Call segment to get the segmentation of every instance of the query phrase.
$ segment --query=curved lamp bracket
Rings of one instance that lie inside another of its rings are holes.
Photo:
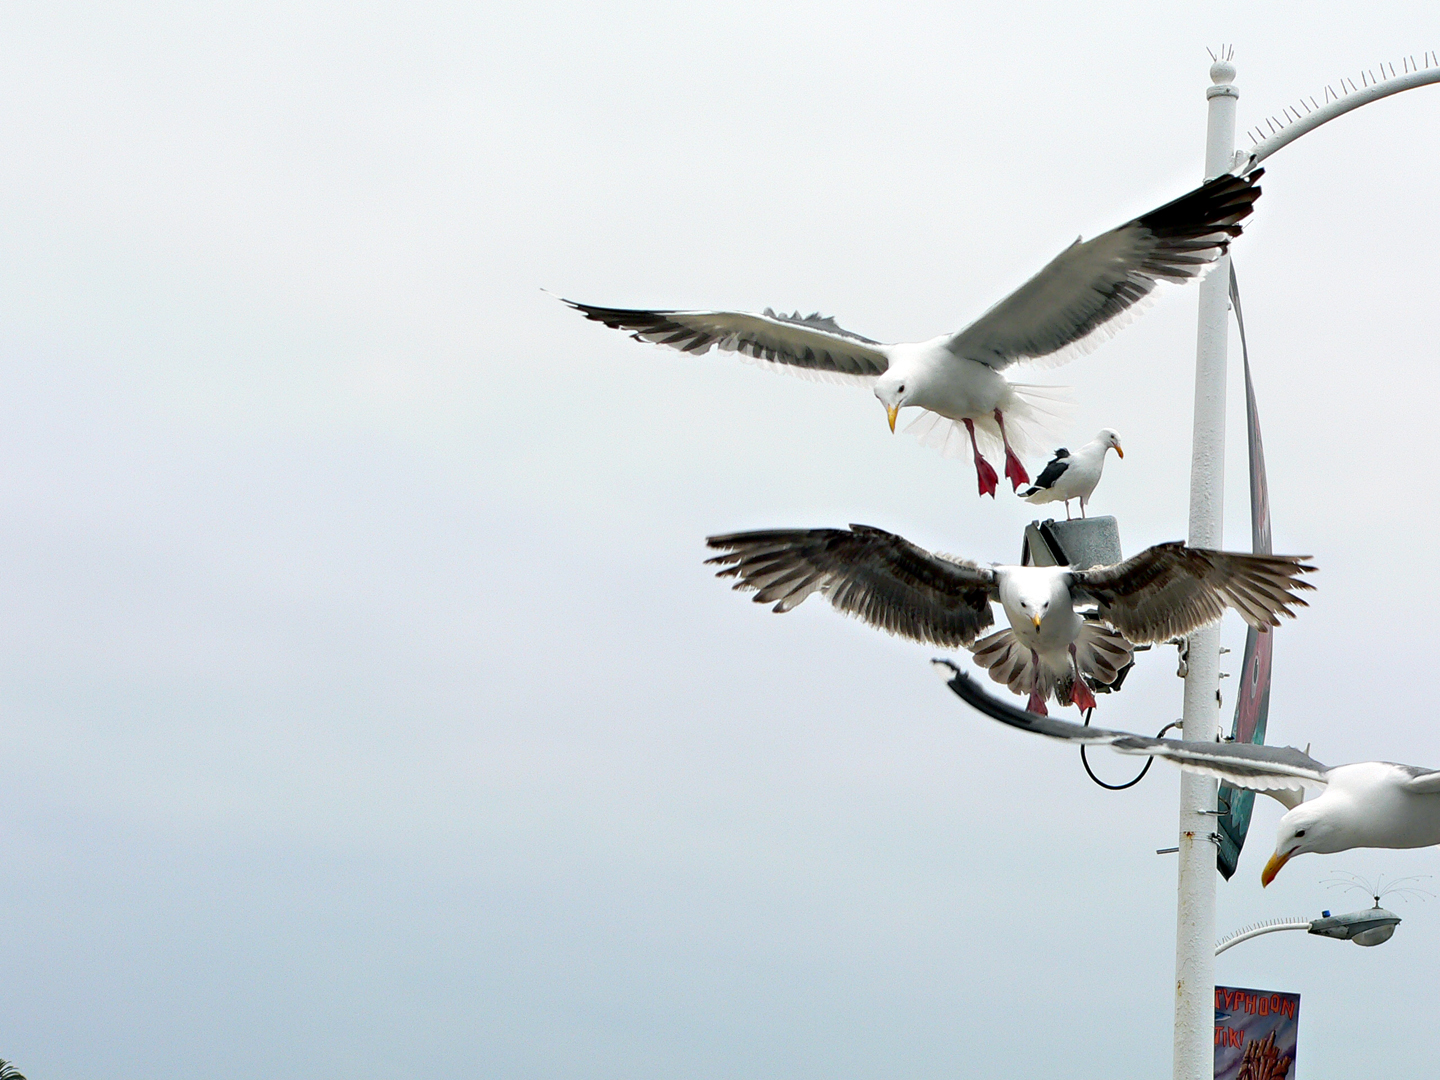
[[[1362,75],[1363,84],[1359,88],[1350,80],[1341,80],[1342,89],[1348,82],[1352,92],[1336,97],[1332,89],[1326,88],[1327,101],[1323,104],[1301,101],[1307,111],[1303,116],[1298,108],[1290,107],[1285,114],[1289,124],[1247,150],[1237,151],[1231,171],[1240,176],[1251,171],[1272,154],[1320,125],[1361,106],[1409,89],[1440,82],[1440,56],[1434,53],[1425,53],[1425,67],[1421,68],[1410,57],[1402,61],[1403,72],[1397,75],[1390,64],[1391,78],[1372,82]]]

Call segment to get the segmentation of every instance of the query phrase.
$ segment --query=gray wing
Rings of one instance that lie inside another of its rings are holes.
[[[829,317],[776,314],[768,309],[762,314],[716,311],[680,311],[606,308],[562,300],[587,318],[613,328],[631,331],[634,338],[699,355],[713,348],[739,353],[764,365],[773,364],[799,374],[868,385],[889,367],[883,344],[842,329]]]
[[[933,664],[955,694],[982,713],[1005,724],[1076,744],[1105,744],[1122,753],[1162,758],[1187,770],[1213,776],[1236,787],[1265,793],[1296,792],[1326,786],[1329,768],[1294,747],[1152,738],[1127,732],[1089,727],[1024,711],[985,693],[978,683],[949,661],[936,659]]]
[[[1002,369],[1016,362],[1051,357],[1057,362],[1094,348],[1125,321],[1115,321],[1151,292],[1158,281],[1180,283],[1198,275],[1209,264],[1224,254],[1262,191],[1254,184],[1264,170],[1242,177],[1227,175],[1212,180],[1167,204],[1087,242],[1076,241],[1035,276],[946,343],[952,354]]]
[[[787,612],[818,590],[835,608],[879,628],[921,642],[950,647],[967,645],[994,622],[989,601],[996,595],[993,569],[927,552],[899,536],[865,525],[851,525],[849,529],[768,530],[708,537],[707,546],[727,553],[707,560],[707,565],[725,566],[716,576],[738,578],[735,589],[756,591],[755,602],[773,603],[775,612]]]
[[[1308,606],[1297,593],[1314,589],[1298,576],[1317,569],[1305,561],[1310,557],[1225,552],[1189,547],[1178,541],[1150,548],[1116,565],[1072,572],[1072,591],[1078,599],[1095,600],[1099,616],[1135,643],[1162,642],[1220,619],[1226,606],[1232,607],[1251,625],[1262,631],[1279,624],[1279,614],[1294,618],[1293,606]]]
[[[1405,765],[1394,766],[1408,776],[1405,787],[1409,792],[1419,794],[1440,794],[1440,771]]]

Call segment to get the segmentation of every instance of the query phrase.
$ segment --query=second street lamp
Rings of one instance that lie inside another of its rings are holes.
[[[1332,917],[1329,911],[1323,912],[1321,918],[1313,920],[1280,920],[1248,927],[1234,933],[1219,943],[1214,950],[1216,956],[1240,943],[1265,934],[1288,930],[1304,930],[1313,935],[1353,941],[1358,945],[1368,947],[1378,945],[1390,939],[1396,926],[1402,921],[1399,916],[1381,907],[1377,903],[1374,907]]]

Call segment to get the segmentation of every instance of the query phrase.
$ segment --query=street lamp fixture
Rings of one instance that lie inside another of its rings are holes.
[[[1359,945],[1368,947],[1380,944],[1390,939],[1401,919],[1393,913],[1380,907],[1377,903],[1373,908],[1338,916],[1330,916],[1328,911],[1323,913],[1322,918],[1311,923],[1308,933],[1352,941]]]
[[[1336,916],[1325,910],[1319,919],[1280,920],[1248,927],[1229,936],[1215,947],[1215,956],[1244,941],[1265,934],[1287,930],[1304,930],[1313,935],[1351,941],[1363,947],[1371,947],[1389,940],[1402,918],[1388,910],[1380,907],[1377,901],[1374,907]]]

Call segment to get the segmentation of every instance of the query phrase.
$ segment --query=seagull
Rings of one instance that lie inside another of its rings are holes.
[[[1086,505],[1101,477],[1107,450],[1114,448],[1119,457],[1124,457],[1118,434],[1112,428],[1101,429],[1096,437],[1072,454],[1063,447],[1055,451],[1055,455],[1040,474],[1033,486],[1020,493],[1020,497],[1033,504],[1042,504],[1063,500],[1066,510],[1067,520],[1071,520],[1070,501],[1078,498],[1082,517],[1086,517]]]
[[[1233,786],[1270,795],[1287,808],[1278,825],[1276,847],[1261,873],[1262,886],[1268,886],[1288,860],[1305,853],[1329,854],[1356,848],[1414,848],[1440,845],[1440,771],[1409,765],[1372,761],[1328,767],[1296,748],[1239,743],[1151,738],[1129,732],[1101,729],[1036,716],[993,698],[950,661],[938,659],[932,663],[957,695],[986,715],[1012,726],[1078,744],[1103,744],[1123,753],[1161,757],[1185,769],[1217,778]],[[1303,802],[1308,791],[1319,791],[1316,798]]]
[[[1128,660],[1132,645],[1165,641],[1219,619],[1228,605],[1261,632],[1278,623],[1278,614],[1294,617],[1291,605],[1307,606],[1297,592],[1314,588],[1298,576],[1314,569],[1304,556],[1232,553],[1189,547],[1178,541],[1154,546],[1121,563],[1087,569],[981,564],[919,548],[902,537],[871,526],[853,524],[847,529],[770,530],[710,536],[707,545],[725,553],[706,561],[724,567],[716,576],[737,578],[735,589],[756,591],[755,601],[786,613],[818,590],[837,609],[894,634],[934,645],[972,647],[994,680],[1030,690],[1028,708],[1044,715],[1046,697],[1092,709],[1096,702],[1082,675],[1107,683]],[[1011,627],[976,643],[978,635],[994,623],[990,602],[999,601]],[[1094,604],[1093,619],[1076,609]]]
[[[1055,365],[1092,350],[1140,312],[1135,306],[1161,282],[1184,283],[1224,254],[1262,191],[1256,184],[1263,169],[1242,177],[1227,174],[1087,242],[1076,240],[1038,273],[964,329],[920,342],[886,344],[843,329],[830,316],[726,311],[690,311],[609,308],[562,300],[589,319],[682,352],[704,354],[713,346],[738,353],[768,367],[818,378],[870,387],[885,408],[892,433],[900,410],[910,406],[925,410],[907,429],[928,443],[958,456],[968,439],[981,495],[994,496],[999,477],[980,450],[1005,453],[1005,473],[1016,491],[1030,480],[1019,456],[1053,424],[1062,395],[1059,388],[1012,383],[1003,372],[1014,364],[1033,360]]]

